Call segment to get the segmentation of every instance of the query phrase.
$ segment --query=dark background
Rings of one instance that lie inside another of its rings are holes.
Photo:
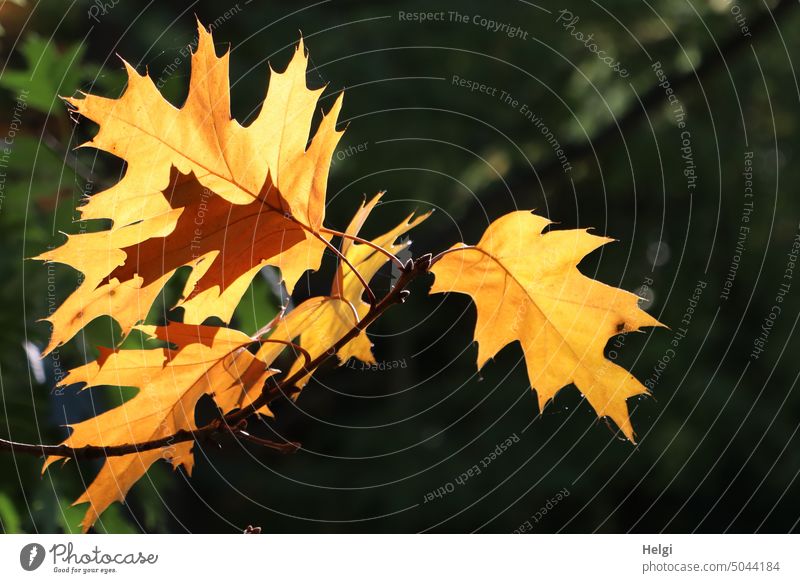
[[[488,222],[515,208],[537,209],[565,228],[590,227],[619,240],[581,263],[583,273],[644,295],[650,312],[670,327],[611,340],[610,356],[653,385],[653,396],[630,400],[638,445],[621,440],[570,386],[540,415],[515,343],[477,374],[473,307],[465,296],[427,296],[430,278],[414,283],[410,300],[370,328],[378,360],[399,365],[382,371],[327,367],[294,404],[278,404],[274,431],[305,446],[296,455],[280,456],[236,442],[198,448],[193,478],[159,464],[96,524],[99,532],[236,532],[253,523],[268,532],[511,532],[528,522],[533,532],[783,532],[797,530],[800,467],[797,322],[800,273],[784,278],[800,215],[797,193],[800,91],[793,67],[800,61],[800,6],[795,3],[680,0],[579,2],[380,2],[137,2],[110,2],[2,3],[0,139],[12,137],[0,197],[0,364],[0,434],[18,441],[56,443],[66,435],[62,425],[119,403],[120,390],[52,393],[58,373],[94,357],[95,346],[114,342],[113,321],[100,318],[53,357],[37,360],[50,330],[40,319],[75,288],[76,273],[25,259],[63,241],[62,231],[77,231],[75,207],[83,195],[114,181],[124,169],[120,161],[92,150],[70,151],[96,131],[88,121],[76,126],[57,97],[85,90],[116,97],[125,85],[119,54],[163,84],[163,93],[178,106],[185,95],[190,68],[180,52],[197,37],[194,15],[213,27],[218,48],[232,46],[233,115],[244,123],[257,112],[268,81],[268,62],[281,71],[302,31],[313,62],[309,83],[327,86],[321,107],[346,88],[342,122],[348,125],[329,182],[328,226],[342,229],[364,195],[389,190],[365,231],[377,235],[413,210],[437,210],[414,234],[413,253],[437,252],[460,240],[475,243]],[[0,524],[5,532],[58,532],[76,527],[84,508],[69,508],[98,466],[69,464],[40,475],[41,459],[0,452]],[[268,279],[259,277],[237,313],[235,324],[250,332],[271,318],[278,301]],[[689,190],[680,130],[652,66],[660,62],[685,114],[697,186]],[[571,169],[565,173],[539,128],[497,97],[502,90],[530,107],[565,149]],[[562,9],[580,18],[576,25],[630,73],[623,79],[556,21]],[[454,481],[514,433],[520,440],[463,486]],[[469,22],[403,22],[398,12],[441,11],[467,14]],[[323,270],[298,287],[297,298],[326,289],[336,262],[327,256]],[[512,38],[472,23],[476,15],[521,27],[528,38]],[[754,343],[774,305],[781,306],[762,355],[752,356]],[[498,88],[496,98],[452,85],[453,74]],[[752,152],[753,198],[745,199],[745,152]],[[453,483],[453,492],[425,504],[426,494]],[[393,274],[386,270],[376,278],[377,290],[386,290]],[[25,90],[28,108],[15,114],[15,97]],[[779,286],[792,283],[783,303],[776,304]],[[736,265],[727,300],[720,296]],[[698,281],[706,285],[693,303]],[[690,325],[681,322],[692,306]]]

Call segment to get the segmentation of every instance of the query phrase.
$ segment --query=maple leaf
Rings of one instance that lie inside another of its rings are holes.
[[[125,63],[129,85],[117,100],[91,95],[65,100],[81,115],[100,125],[94,140],[84,144],[113,154],[127,161],[126,175],[116,185],[92,196],[80,210],[83,220],[110,219],[113,225],[106,232],[71,235],[63,246],[39,255],[39,259],[67,264],[84,274],[80,287],[47,319],[54,327],[46,353],[69,339],[96,316],[110,315],[118,321],[124,334],[145,318],[163,284],[182,266],[193,267],[180,304],[185,309],[184,322],[199,324],[211,314],[227,322],[255,274],[266,265],[278,266],[290,292],[304,270],[318,269],[329,235],[320,235],[325,209],[325,192],[331,158],[342,132],[334,129],[343,100],[340,94],[309,142],[312,120],[322,89],[310,90],[306,84],[307,58],[302,40],[284,73],[272,71],[268,91],[259,115],[246,128],[231,118],[228,73],[228,52],[218,58],[211,34],[198,24],[198,46],[192,57],[192,72],[187,100],[177,109],[163,98],[150,78]]]
[[[344,336],[367,315],[370,305],[361,298],[365,290],[361,281],[345,262],[340,262],[336,272],[330,296],[323,298],[316,310],[314,326],[299,336],[299,343],[314,358],[323,353]],[[341,253],[360,274],[366,282],[370,282],[383,265],[388,261],[388,256],[369,245],[355,242],[351,238],[343,237]],[[376,246],[395,254],[411,245],[410,239],[396,244],[397,239],[429,217],[431,212],[416,216],[410,215],[396,227],[371,241]],[[372,345],[364,328],[336,353],[341,363],[353,358],[372,364],[376,362],[372,352]],[[347,235],[356,236],[384,193],[379,193],[368,202],[362,203],[345,231]],[[302,362],[298,359],[289,372],[290,376],[302,368]],[[301,388],[307,384],[310,373],[295,383]]]
[[[517,211],[504,216],[492,223],[476,246],[457,244],[431,267],[436,279],[430,293],[456,292],[470,295],[476,304],[477,316],[474,337],[478,344],[478,369],[504,347],[518,340],[523,350],[531,387],[537,392],[540,410],[567,384],[574,383],[601,417],[610,417],[629,440],[635,441],[625,399],[648,391],[627,371],[604,357],[604,349],[610,337],[647,326],[662,326],[658,321],[640,309],[637,295],[597,282],[581,274],[576,266],[587,254],[612,240],[581,229],[543,232],[551,221],[527,211]]]
[[[275,372],[268,367],[277,354],[274,347],[265,345],[254,355],[245,348],[254,340],[243,333],[231,329],[171,323],[163,327],[143,326],[142,331],[178,347],[136,350],[118,350],[102,349],[99,359],[72,370],[62,381],[61,385],[84,383],[83,389],[107,385],[135,387],[139,389],[135,396],[121,405],[85,421],[71,425],[72,433],[63,443],[73,448],[100,444],[107,446],[141,443],[170,436],[181,430],[196,431],[195,410],[199,398],[205,394],[212,395],[222,413],[249,405],[260,393],[265,380]],[[160,459],[168,459],[175,468],[182,466],[190,475],[193,467],[192,442],[181,442],[169,447],[107,458],[97,476],[75,504],[90,503],[81,525],[86,532],[106,508],[115,501],[122,501],[133,484],[143,476],[151,465]],[[59,458],[52,456],[46,460],[44,469]],[[265,407],[260,413],[272,415]]]

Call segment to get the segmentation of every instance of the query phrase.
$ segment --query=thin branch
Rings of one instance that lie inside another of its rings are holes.
[[[253,415],[262,407],[283,396],[290,396],[298,391],[296,384],[299,379],[324,363],[393,305],[403,303],[409,294],[406,288],[413,280],[428,272],[432,257],[428,254],[416,260],[410,260],[404,267],[395,285],[351,330],[332,345],[330,349],[309,362],[307,366],[308,370],[301,370],[272,386],[265,386],[261,394],[247,407],[234,412],[193,431],[181,430],[169,436],[137,444],[127,444],[112,446],[97,446],[91,445],[73,448],[66,445],[48,445],[19,443],[0,438],[0,451],[67,458],[102,458],[134,454],[161,448],[171,448],[177,443],[192,441],[202,442],[223,434],[232,433],[242,436],[241,422]],[[253,442],[252,436],[248,434],[247,439]]]
[[[64,445],[46,445],[22,443],[10,441],[0,438],[0,451],[9,451],[13,453],[28,453],[36,455],[78,458],[100,458],[127,455],[162,448],[170,448],[177,443],[189,441],[203,441],[223,431],[217,424],[194,431],[181,430],[169,436],[139,444],[128,444],[113,446],[97,446],[91,445],[75,448]]]
[[[336,254],[340,261],[344,262],[359,280],[365,289],[367,294],[369,303],[371,307],[375,305],[377,301],[377,299],[374,293],[368,283],[362,275],[348,259],[345,255],[340,252],[336,247],[323,237],[316,232],[312,234],[321,241],[331,250]]]
[[[243,430],[239,430],[232,433],[234,436],[258,445],[277,451],[284,454],[293,453],[300,449],[301,443],[288,441],[283,443],[265,439],[255,436]]]
[[[296,353],[300,353],[304,359],[304,368],[308,367],[312,360],[310,353],[303,347],[293,342],[279,339],[265,338],[267,339],[258,339],[257,342],[266,343],[277,343],[285,345],[292,348]]]
[[[395,255],[386,249],[370,241],[354,235],[323,227],[320,232],[353,240],[354,241],[371,247],[377,251],[385,255],[390,260],[400,269],[404,268],[403,262]]]

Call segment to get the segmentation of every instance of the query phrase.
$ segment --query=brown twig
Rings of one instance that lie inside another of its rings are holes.
[[[277,442],[261,438],[253,435],[243,430],[239,430],[231,433],[236,437],[279,452],[285,454],[294,453],[301,447],[301,443],[289,441],[283,442]]]
[[[171,435],[146,442],[111,446],[99,446],[91,445],[74,448],[63,444],[53,445],[29,444],[0,439],[0,451],[69,458],[102,458],[134,454],[161,448],[171,448],[177,443],[192,441],[203,442],[226,433],[244,437],[241,422],[253,415],[262,407],[283,396],[289,396],[297,391],[296,382],[310,371],[314,370],[324,363],[391,307],[404,302],[409,293],[405,288],[416,278],[428,272],[432,257],[428,254],[416,260],[410,260],[403,268],[395,286],[381,300],[371,307],[368,313],[327,351],[313,359],[302,369],[289,377],[270,386],[265,385],[260,396],[255,399],[252,404],[193,431],[181,430]],[[264,445],[267,441],[247,434],[246,439]],[[286,445],[269,442],[271,447]]]

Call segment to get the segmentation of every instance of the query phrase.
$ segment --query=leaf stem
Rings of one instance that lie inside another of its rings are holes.
[[[267,338],[265,339],[260,339],[260,338],[255,341],[263,343],[278,343],[292,348],[296,353],[300,353],[304,359],[304,367],[308,367],[312,360],[310,353],[304,348],[298,344],[293,342],[284,340]]]
[[[450,253],[464,250],[474,248],[474,245],[464,245],[460,247],[454,247],[443,251],[438,254],[431,259],[431,266],[437,262],[441,259],[446,255]]]
[[[404,264],[399,258],[389,251],[381,246],[376,244],[373,242],[354,235],[323,227],[320,232],[353,240],[354,241],[371,247],[377,251],[385,255],[390,260],[400,269],[404,269]]]
[[[369,303],[372,308],[377,303],[377,299],[373,291],[363,276],[347,258],[346,256],[339,251],[336,247],[323,237],[316,232],[312,234],[327,245],[326,246],[336,254],[340,261],[346,264],[351,271],[359,280],[363,286],[367,294]]]

